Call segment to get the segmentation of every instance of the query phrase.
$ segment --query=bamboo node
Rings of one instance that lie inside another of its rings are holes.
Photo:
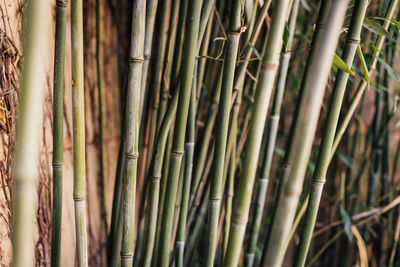
[[[278,63],[272,63],[262,62],[262,69],[267,70],[272,70],[277,68],[278,67]]]
[[[151,176],[151,179],[155,181],[162,179],[161,178],[161,176]]]
[[[268,183],[269,179],[267,178],[259,178],[259,182],[262,183]]]
[[[272,120],[279,120],[280,119],[280,115],[278,114],[276,115],[271,115],[270,118]]]
[[[195,143],[193,142],[187,142],[186,141],[185,146],[190,147],[194,147],[195,145]]]
[[[321,23],[317,23],[316,25],[315,23],[315,28],[318,29],[322,29],[326,27],[326,25]]]
[[[360,39],[358,39],[346,38],[345,41],[346,44],[358,44],[360,43]]]
[[[171,151],[171,157],[178,158],[182,158],[184,154],[184,152],[182,151]]]
[[[221,201],[221,200],[220,196],[219,198],[209,198],[209,202],[212,203],[216,203]]]
[[[245,219],[235,218],[233,215],[231,218],[232,222],[233,222],[240,225],[246,225],[247,223],[247,219]]]
[[[320,185],[324,185],[325,183],[325,181],[320,181],[314,180],[313,179],[312,184]]]
[[[56,0],[56,6],[59,7],[66,7],[68,6],[68,2],[65,0]]]
[[[74,194],[73,196],[73,200],[76,201],[85,201],[86,197],[85,195],[78,195]]]
[[[149,60],[151,56],[150,54],[145,54],[147,55],[144,55],[143,59],[145,60]]]
[[[130,63],[136,63],[134,62],[140,63],[144,62],[144,58],[136,57],[130,57],[129,60]]]
[[[126,253],[126,254],[122,252],[120,253],[121,259],[126,259],[133,258],[133,253]]]
[[[126,153],[125,156],[127,158],[131,159],[135,159],[139,158],[139,153],[137,152],[132,153],[134,154],[130,154]]]
[[[52,166],[53,168],[60,169],[61,169],[63,165],[62,161],[61,163],[54,163],[53,161]]]

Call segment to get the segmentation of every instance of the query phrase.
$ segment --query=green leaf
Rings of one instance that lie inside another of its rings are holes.
[[[399,77],[393,68],[387,63],[382,59],[379,57],[377,57],[378,60],[387,71],[390,76],[397,81],[400,82],[400,78]]]
[[[287,45],[289,38],[290,33],[289,28],[287,23],[285,23],[285,25],[283,37],[283,42],[286,47]]]
[[[333,63],[334,66],[348,73],[353,76],[356,74],[346,65],[346,64],[335,52]]]
[[[351,228],[352,224],[351,219],[349,215],[346,210],[342,207],[341,206],[340,211],[344,226],[344,230],[347,237],[351,242],[352,239],[352,230]]]
[[[374,17],[374,19],[386,21],[388,21],[395,25],[398,30],[400,30],[400,21],[394,20],[396,19],[389,19],[382,17]]]
[[[258,50],[250,43],[252,42],[249,42],[250,47],[253,49],[254,53],[259,60],[262,61],[262,57]]]
[[[357,47],[357,54],[360,60],[362,68],[362,71],[365,79],[369,87],[370,82],[370,78],[368,70],[368,66],[367,65],[361,49],[361,47],[359,44]]]
[[[392,37],[392,36],[382,25],[375,21],[365,18],[364,21],[363,26],[372,32],[377,33],[375,34],[381,35],[387,37]]]
[[[247,95],[244,97],[244,98],[247,104],[247,106],[250,112],[252,112],[254,102],[253,98]]]
[[[340,151],[336,151],[336,154],[338,157],[347,167],[351,168],[352,166],[352,159],[347,156],[341,152]]]

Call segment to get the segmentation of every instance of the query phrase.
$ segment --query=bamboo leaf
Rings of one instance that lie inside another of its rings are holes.
[[[387,63],[385,61],[379,57],[377,57],[378,60],[387,71],[390,76],[398,82],[400,82],[400,79],[395,70]]]
[[[254,53],[258,59],[258,60],[262,61],[262,57],[258,50],[250,43],[252,42],[249,42],[249,46],[253,49]]]
[[[352,238],[352,234],[353,236],[352,229],[352,224],[351,219],[349,215],[346,210],[342,207],[340,209],[341,216],[344,224],[344,230],[346,235],[351,242]]]
[[[347,167],[351,168],[352,166],[352,159],[347,156],[341,152],[339,151],[336,152],[336,153],[339,158]]]
[[[374,19],[386,21],[388,21],[395,25],[398,30],[400,30],[400,21],[394,20],[396,19],[389,19],[382,17],[374,17]]]
[[[357,47],[357,54],[360,60],[362,68],[362,70],[364,77],[367,82],[367,83],[369,87],[370,82],[370,78],[368,70],[368,66],[367,65],[361,49],[361,47],[359,44]]]
[[[338,68],[348,73],[353,76],[356,74],[346,65],[346,64],[336,53],[334,56],[333,65]]]
[[[283,39],[284,46],[288,46],[287,45],[289,38],[290,33],[289,28],[287,23],[286,22],[284,30]]]
[[[363,26],[372,32],[377,34],[380,35],[387,37],[392,37],[392,35],[380,24],[375,21],[365,18],[364,21]]]

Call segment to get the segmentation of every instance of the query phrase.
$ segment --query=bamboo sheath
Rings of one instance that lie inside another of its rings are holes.
[[[304,78],[304,87],[303,96],[300,100],[297,115],[299,116],[291,130],[292,134],[289,136],[297,137],[290,140],[289,150],[293,151],[293,165],[284,178],[282,189],[277,197],[278,199],[272,220],[271,229],[268,241],[264,248],[264,253],[262,262],[262,266],[281,266],[285,251],[285,246],[294,218],[299,196],[301,192],[306,169],[312,146],[312,143],[315,132],[327,80],[340,32],[348,2],[345,0],[334,0],[331,5],[329,14],[327,20],[326,29],[317,37],[314,54],[312,56],[309,69]],[[319,72],[319,76],[314,74]]]
[[[122,220],[121,260],[121,266],[132,266],[134,253],[134,236],[135,216],[134,212],[135,206],[137,169],[139,153],[138,152],[139,126],[140,123],[139,108],[141,85],[141,78],[143,61],[144,45],[144,36],[146,1],[142,0],[135,0],[133,4],[132,29],[129,65],[128,86],[127,91],[126,114],[126,132],[124,170],[122,194],[121,198]]]
[[[68,5],[68,1],[56,1],[56,24],[55,41],[54,66],[53,117],[53,159],[52,163],[53,167],[53,201],[52,205],[53,209],[52,215],[51,262],[51,266],[55,267],[60,266],[61,233],[62,217],[62,199],[63,159],[63,111],[64,82],[65,60],[65,50],[66,24]]]
[[[325,127],[315,171],[314,171],[309,203],[308,202],[306,215],[299,246],[297,251],[296,266],[304,266],[314,227],[323,188],[326,178],[334,136],[339,117],[341,107],[349,75],[346,71],[339,70],[334,85],[332,99],[329,107],[327,121]],[[347,66],[351,66],[354,58],[360,37],[363,23],[368,4],[368,0],[357,0],[354,5],[352,18],[350,23],[350,27],[345,41],[345,45],[342,57]]]

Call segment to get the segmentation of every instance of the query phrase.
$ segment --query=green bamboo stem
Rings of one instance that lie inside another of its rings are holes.
[[[19,97],[19,107],[17,125],[15,175],[15,187],[13,203],[14,204],[13,215],[13,266],[20,267],[35,266],[35,243],[36,237],[35,222],[37,195],[36,185],[39,175],[39,171],[38,166],[41,140],[42,122],[43,98],[44,90],[46,87],[45,80],[46,66],[44,62],[48,52],[48,33],[50,32],[49,25],[51,25],[50,4],[44,1],[24,1],[27,5],[27,16],[24,29],[25,34],[24,41],[24,64],[20,86]]]
[[[325,30],[317,37],[309,68],[304,77],[304,87],[300,101],[296,110],[296,116],[299,116],[291,130],[289,147],[288,152],[292,151],[293,164],[289,172],[286,172],[283,180],[282,189],[277,197],[277,202],[274,212],[269,237],[265,246],[262,261],[262,266],[281,266],[285,252],[285,246],[291,229],[303,183],[304,177],[310,154],[326,84],[340,32],[348,2],[345,0],[334,0],[331,5]]]
[[[63,165],[63,107],[64,85],[65,57],[66,20],[67,20],[68,1],[56,1],[56,23],[54,65],[54,79],[53,84],[54,88],[53,97],[53,159],[52,163],[53,167],[53,205],[52,215],[51,262],[51,266],[56,267],[60,266],[61,235],[62,215],[62,185],[63,173],[62,169]]]
[[[312,234],[315,224],[323,188],[326,181],[326,174],[329,166],[331,150],[343,100],[349,75],[346,71],[338,70],[333,89],[333,94],[328,111],[327,120],[325,125],[323,138],[320,146],[318,158],[312,181],[310,198],[306,213],[305,220],[297,253],[295,266],[304,266],[308,250],[310,245]],[[368,4],[368,0],[357,0],[355,3],[348,33],[346,37],[344,50],[342,57],[347,66],[351,66],[353,61],[360,38],[362,27]]]
[[[72,47],[72,72],[73,86],[72,90],[73,112],[73,147],[74,169],[74,182],[73,197],[75,205],[75,224],[76,238],[77,266],[88,266],[87,247],[86,218],[86,197],[85,174],[85,134],[84,111],[84,89],[83,34],[83,2],[80,0],[73,0],[71,3],[71,25]]]
[[[332,158],[340,142],[351,119],[364,92],[368,85],[366,80],[364,78],[359,84],[346,113],[336,132],[335,138],[332,147],[331,154],[331,158]],[[373,73],[376,68],[377,63],[379,55],[384,43],[385,37],[381,35],[379,35],[375,44],[377,50],[372,53],[371,59],[369,63],[369,76]],[[395,12],[399,2],[398,0],[391,0],[390,4],[385,17],[387,19],[383,23],[382,27],[387,30],[390,24],[390,19],[393,18]]]
[[[153,81],[150,85],[152,89],[151,111],[150,126],[150,133],[149,137],[145,168],[144,176],[139,177],[141,181],[148,176],[149,171],[151,166],[151,160],[153,156],[154,145],[156,136],[162,121],[163,114],[159,114],[159,110],[160,92],[162,81],[163,63],[165,55],[167,36],[168,38],[169,21],[171,9],[172,0],[163,1],[161,21],[159,31],[159,36],[154,57],[154,70],[151,81]]]
[[[141,85],[140,106],[139,111],[140,109],[141,118],[146,117],[146,114],[142,111],[147,109],[147,105],[148,93],[149,91],[147,87],[149,67],[150,57],[151,59],[151,53],[154,35],[153,36],[154,31],[154,27],[156,16],[156,12],[158,5],[158,0],[149,0],[146,5],[146,15],[145,30],[144,53],[144,59],[142,72]],[[141,123],[141,127],[144,126],[144,122],[142,118]]]
[[[107,257],[108,265],[114,267],[119,266],[120,257],[119,253],[121,245],[122,227],[122,222],[120,209],[121,205],[121,201],[122,183],[124,166],[125,144],[125,123],[123,123],[119,148],[114,187],[112,207],[111,222],[109,235],[108,240],[108,253]]]
[[[236,164],[235,166],[236,152],[236,141],[237,123],[237,119],[233,121],[236,124],[232,127],[234,134],[233,133],[234,138],[230,155],[232,155],[228,158],[229,164],[229,175],[227,178],[225,202],[225,216],[224,220],[223,239],[223,250],[222,261],[225,255],[228,244],[228,240],[231,220],[232,210],[234,191],[234,184],[235,172]]]
[[[214,12],[211,12],[207,25],[203,39],[204,38],[203,42],[201,43],[201,47],[199,51],[199,55],[207,55],[208,50],[209,51],[211,35],[213,28]],[[197,95],[197,102],[199,102],[199,100],[201,93],[203,89],[204,81],[203,81],[205,74],[207,62],[206,58],[201,58],[197,60],[199,61],[198,62],[197,87],[196,85],[197,91],[196,89]],[[201,110],[201,106],[198,105],[199,110]]]
[[[278,126],[280,117],[280,113],[282,101],[286,83],[286,79],[291,55],[292,46],[292,42],[295,30],[299,4],[299,0],[295,0],[292,7],[289,23],[289,36],[286,47],[281,55],[278,80],[275,92],[272,110],[271,114],[269,118],[268,129],[266,137],[266,143],[267,147],[265,151],[264,161],[261,176],[258,180],[258,188],[256,202],[254,211],[253,222],[251,226],[251,231],[248,248],[245,260],[246,266],[253,266],[257,242],[261,224],[262,217],[269,180],[271,165],[274,152],[276,138],[278,130]]]
[[[267,41],[267,49],[263,58],[263,66],[257,87],[255,99],[253,116],[250,123],[249,138],[246,145],[246,156],[243,163],[243,170],[240,176],[235,199],[234,201],[228,245],[223,264],[225,266],[237,266],[244,237],[250,206],[251,195],[253,187],[259,152],[259,148],[261,144],[262,134],[266,117],[273,84],[279,61],[279,54],[281,50],[283,33],[285,24],[285,16],[280,16],[288,7],[290,1],[275,1],[275,7],[271,23],[271,28],[268,34]]]
[[[211,170],[214,154],[214,142],[211,146],[208,156],[206,165],[205,165],[201,180],[192,202],[190,208],[190,212],[187,224],[188,228],[190,226],[195,218],[195,215],[198,208],[201,204],[200,202],[209,180],[209,174]]]
[[[207,234],[205,266],[214,266],[214,261],[218,238],[218,228],[220,208],[223,191],[223,170],[228,133],[230,108],[231,106],[232,91],[234,79],[236,61],[241,31],[240,19],[241,17],[241,8],[243,1],[237,0],[232,3],[230,30],[228,34],[228,41],[225,53],[221,91],[218,111],[217,115],[216,136],[214,156],[210,189],[208,213]]]
[[[190,204],[190,208],[193,204],[193,202],[201,180],[207,158],[207,154],[209,150],[212,133],[216,120],[218,107],[220,98],[222,82],[222,72],[219,72],[218,79],[217,83],[214,89],[207,117],[207,123],[203,131],[201,140],[198,145],[199,149],[198,154],[196,158],[195,165],[193,173],[193,181],[191,187]]]
[[[194,70],[198,36],[201,8],[201,1],[190,1],[188,5],[187,22],[185,32],[184,51],[182,59],[182,70],[176,120],[173,143],[170,161],[170,169],[168,174],[167,187],[163,212],[163,222],[161,228],[161,234],[159,247],[158,266],[169,266],[170,248],[172,236],[174,209],[178,184],[180,168],[184,151],[184,140],[186,129],[192,84],[192,79]]]
[[[195,222],[195,224],[191,233],[188,237],[187,248],[185,251],[184,264],[184,266],[192,266],[190,265],[193,259],[193,255],[195,247],[198,243],[197,240],[200,239],[199,237],[202,232],[201,230],[203,230],[206,219],[208,202],[207,201],[203,201],[200,206],[199,209],[200,210]],[[209,196],[210,188],[209,183],[206,187],[203,198],[207,200]]]
[[[159,245],[161,234],[161,230],[163,214],[163,210],[165,199],[167,184],[167,180],[169,179],[162,179],[161,182],[161,186],[160,190],[161,190],[159,198],[159,205],[157,221],[156,232],[156,233],[153,256],[153,266],[157,263],[156,258],[159,253],[158,254]],[[162,177],[168,177],[169,168],[170,160],[170,153],[164,153],[163,167],[162,172]],[[172,147],[173,139],[174,127],[174,123],[172,123],[168,135],[165,151],[171,151]]]
[[[157,140],[157,144],[153,162],[152,172],[151,174],[149,188],[149,195],[148,199],[149,207],[148,212],[149,212],[146,235],[145,240],[145,247],[144,254],[141,266],[150,266],[152,258],[154,246],[154,242],[156,231],[159,202],[160,181],[162,176],[163,162],[167,140],[170,127],[172,119],[176,111],[178,100],[178,89],[174,94],[169,107],[164,117]]]
[[[188,211],[190,190],[192,175],[193,163],[195,144],[195,131],[196,109],[196,87],[197,83],[195,77],[193,80],[193,89],[191,93],[189,112],[187,127],[185,149],[185,154],[184,161],[185,159],[184,170],[184,177],[182,193],[181,208],[180,210],[178,226],[176,242],[176,267],[183,267],[184,261],[184,253],[186,234],[187,215]]]
[[[132,266],[134,253],[135,203],[135,198],[138,158],[139,157],[138,150],[139,128],[140,121],[139,108],[141,85],[141,78],[143,61],[145,20],[146,4],[145,0],[135,0],[133,3],[133,10],[130,55],[129,62],[129,69],[127,95],[126,109],[125,150],[125,161],[123,183],[121,200],[122,206],[121,215],[123,219],[122,223],[121,258],[121,266]]]
[[[160,90],[160,95],[158,116],[157,121],[157,131],[158,133],[164,115],[167,109],[168,103],[170,96],[170,88],[176,88],[178,85],[177,79],[174,79],[174,83],[171,82],[170,79],[172,69],[175,71],[179,70],[179,68],[173,68],[174,64],[180,65],[181,57],[182,53],[181,50],[182,42],[179,42],[179,46],[175,46],[177,34],[177,30],[179,30],[178,35],[181,37],[183,33],[183,26],[177,26],[181,1],[177,0],[173,0],[172,7],[170,18],[169,29],[169,33],[167,43],[164,65]],[[173,53],[177,51],[177,54]]]

